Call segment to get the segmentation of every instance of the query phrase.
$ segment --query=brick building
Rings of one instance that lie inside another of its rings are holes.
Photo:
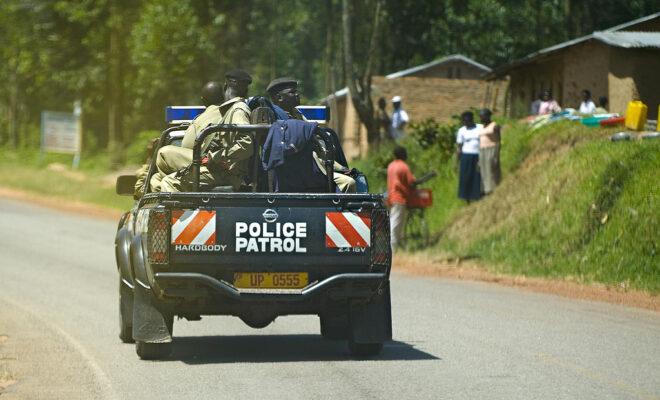
[[[578,108],[581,101],[581,92],[585,89],[590,90],[595,101],[601,96],[609,97],[609,111],[623,114],[629,101],[635,99],[640,99],[649,106],[649,118],[656,119],[660,100],[660,81],[658,73],[660,69],[660,12],[633,21],[547,48],[541,50],[497,69],[488,75],[486,79],[500,79],[508,75],[510,84],[506,99],[506,111],[509,115],[518,117],[529,113],[530,104],[540,92],[546,89],[552,90],[554,97],[562,107]]]
[[[496,110],[504,107],[504,96],[506,92],[506,82],[497,80],[486,82],[481,78],[492,70],[487,67],[460,55],[453,55],[432,62],[384,76],[377,76],[372,78],[372,100],[376,103],[381,96],[388,102],[387,111],[392,113],[391,98],[396,95],[402,96],[402,104],[413,122],[431,118],[445,122],[469,108],[487,106]],[[350,160],[365,155],[368,148],[366,129],[360,122],[348,92],[345,88],[324,99],[331,109],[331,119],[329,126],[339,133],[345,153]]]

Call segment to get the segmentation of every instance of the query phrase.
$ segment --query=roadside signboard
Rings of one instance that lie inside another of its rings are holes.
[[[79,117],[73,113],[43,111],[41,117],[41,150],[44,152],[50,152],[74,154],[79,154],[80,150],[81,141]]]

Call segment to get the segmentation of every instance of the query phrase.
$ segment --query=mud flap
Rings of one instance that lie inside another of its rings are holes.
[[[172,342],[172,318],[164,315],[153,304],[152,294],[139,284],[136,284],[134,289],[133,312],[133,338],[137,341],[147,343],[167,343]]]
[[[392,339],[391,309],[389,283],[383,287],[381,294],[376,296],[368,303],[355,303],[351,304],[349,313],[351,341],[355,343],[382,343]]]

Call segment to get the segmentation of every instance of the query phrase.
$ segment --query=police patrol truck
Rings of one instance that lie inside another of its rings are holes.
[[[253,185],[240,192],[229,192],[220,188],[200,187],[198,174],[201,142],[208,135],[225,130],[249,132],[255,139],[255,155],[260,155],[262,139],[268,132],[269,124],[242,126],[212,125],[205,129],[197,140],[193,152],[193,168],[197,175],[191,192],[173,193],[150,193],[147,183],[142,197],[120,219],[115,241],[116,258],[119,275],[119,336],[123,342],[135,342],[137,355],[144,360],[166,357],[171,352],[174,318],[199,320],[202,315],[236,315],[252,328],[264,328],[279,316],[297,314],[318,315],[320,323],[320,335],[331,340],[346,340],[352,354],[359,356],[376,355],[391,337],[390,287],[389,282],[391,263],[389,220],[381,195],[367,193],[341,194],[333,190],[332,178],[328,178],[328,190],[323,193],[280,193],[261,189],[258,181],[265,178],[254,171]],[[168,120],[176,123],[161,134],[159,146],[180,143],[185,124],[204,108],[168,108]],[[122,176],[117,179],[117,193],[133,195],[135,176]],[[330,151],[337,142],[320,132],[319,137]],[[155,171],[155,151],[146,183]],[[311,109],[315,119],[321,119],[323,110]],[[332,164],[332,150],[323,161]]]

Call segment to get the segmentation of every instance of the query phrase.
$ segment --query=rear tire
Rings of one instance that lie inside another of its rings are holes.
[[[120,278],[119,283],[119,338],[124,343],[134,343],[132,332],[133,306],[133,293],[132,289],[125,285]]]

